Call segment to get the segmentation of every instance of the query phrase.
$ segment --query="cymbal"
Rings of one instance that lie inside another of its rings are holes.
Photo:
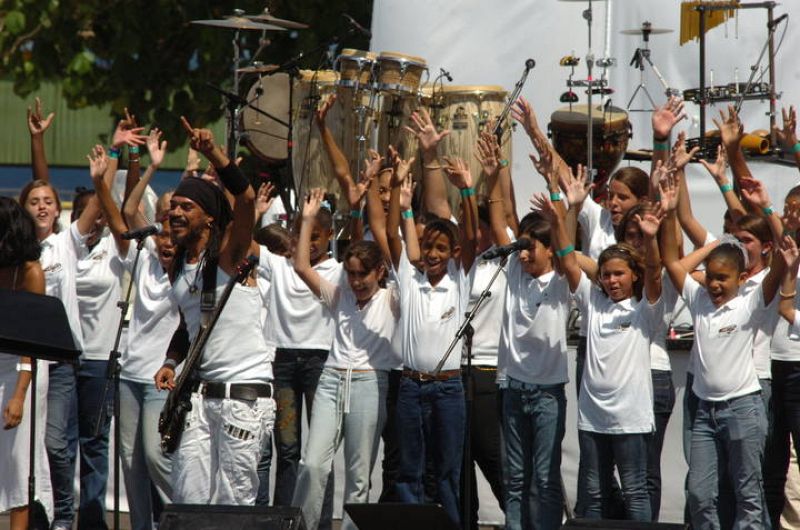
[[[279,69],[279,65],[269,64],[266,65],[262,64],[258,64],[256,65],[239,68],[237,69],[237,73],[247,74],[248,73],[270,73],[275,71]]]
[[[590,0],[559,0],[557,1],[566,2],[586,2]],[[599,2],[604,1],[606,0],[591,0],[594,2]]]
[[[192,24],[229,29],[246,30],[260,30],[285,31],[286,28],[275,25],[266,24],[252,21],[246,18],[234,16],[230,16],[223,19],[193,20]]]
[[[245,18],[261,23],[269,24],[288,29],[308,29],[310,25],[276,17],[270,14],[267,8],[263,12],[257,15],[245,15]]]
[[[660,34],[665,34],[674,32],[674,30],[665,28],[639,27],[641,28],[621,30],[619,34],[630,35],[641,35],[644,33],[648,33],[649,35]]]

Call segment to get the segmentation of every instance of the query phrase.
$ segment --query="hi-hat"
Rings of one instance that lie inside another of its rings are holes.
[[[557,1],[566,2],[586,2],[591,0],[559,0]],[[597,2],[606,1],[604,0],[592,0],[590,1]]]
[[[192,20],[192,24],[229,29],[244,30],[259,30],[286,31],[286,28],[275,25],[261,23],[250,20],[246,18],[236,16],[232,16],[222,19]]]
[[[261,23],[269,24],[288,29],[305,29],[309,28],[309,25],[303,23],[292,21],[285,19],[278,18],[270,14],[268,9],[264,9],[264,11],[257,15],[246,15],[245,18]]]
[[[645,23],[640,27],[635,29],[631,29],[621,30],[619,34],[630,35],[636,35],[647,34],[651,35],[656,34],[665,34],[674,32],[674,30],[665,28],[653,28],[649,23]]]
[[[251,66],[239,68],[236,71],[243,74],[254,73],[271,73],[281,68],[277,65],[271,64],[256,64]]]

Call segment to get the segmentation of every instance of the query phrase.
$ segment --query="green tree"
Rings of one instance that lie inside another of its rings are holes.
[[[232,30],[211,28],[189,24],[194,19],[220,19],[239,8],[250,14],[260,13],[266,4],[257,1],[151,0],[3,0],[0,4],[0,71],[13,81],[15,93],[23,97],[35,92],[44,81],[61,82],[69,107],[78,108],[111,103],[111,117],[118,120],[126,106],[143,123],[156,125],[164,131],[172,150],[186,143],[180,126],[179,117],[185,114],[195,125],[202,126],[220,119],[224,112],[219,95],[208,87],[209,83],[231,89]],[[309,24],[310,29],[266,33],[271,42],[257,59],[279,65],[301,51],[311,49],[342,33],[341,45],[366,49],[369,40],[357,35],[347,35],[340,13],[347,12],[367,26],[371,19],[372,0],[275,0],[269,4],[272,15]],[[242,31],[241,46],[245,57],[257,49],[261,31]],[[319,62],[319,54],[306,56],[300,63],[301,67],[315,68]]]

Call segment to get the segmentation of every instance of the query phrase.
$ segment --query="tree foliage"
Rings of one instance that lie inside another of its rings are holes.
[[[4,0],[0,5],[0,70],[14,81],[14,92],[23,97],[34,93],[44,81],[61,82],[69,107],[79,108],[110,103],[113,118],[121,117],[126,106],[143,123],[156,125],[164,131],[172,149],[186,142],[178,118],[184,114],[195,124],[201,126],[218,120],[224,113],[219,95],[208,87],[207,83],[228,88],[232,87],[232,30],[211,28],[190,24],[191,20],[222,18],[238,8],[251,15],[263,11],[266,3],[249,0],[208,2],[204,0]],[[272,15],[309,24],[311,29],[266,33],[272,42],[258,58],[262,62],[280,64],[301,51],[311,49],[338,34],[346,35],[341,13],[347,12],[368,27],[371,17],[371,0],[275,0],[269,4]],[[241,44],[244,58],[257,49],[261,31],[242,31]],[[369,43],[364,37],[345,35],[340,44],[365,50]],[[300,66],[315,68],[318,63],[319,55],[305,57]]]

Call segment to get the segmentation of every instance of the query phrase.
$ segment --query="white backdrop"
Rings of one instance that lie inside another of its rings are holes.
[[[374,0],[371,49],[375,51],[397,51],[426,58],[432,73],[443,67],[451,72],[454,84],[498,84],[512,90],[528,57],[537,62],[522,93],[534,105],[543,128],[552,112],[563,105],[559,101],[569,69],[557,65],[560,57],[570,54],[582,57],[575,77],[585,76],[585,57],[588,50],[587,25],[581,14],[589,2],[563,2],[555,0],[460,0]],[[606,10],[610,8],[611,28],[608,38],[611,56],[617,58],[617,66],[609,71],[610,86],[616,91],[611,100],[616,107],[625,107],[639,81],[639,71],[627,65],[640,42],[639,37],[620,35],[619,30],[639,27],[646,19],[656,27],[674,28],[674,33],[651,36],[652,59],[672,87],[682,90],[699,86],[697,42],[679,46],[680,0],[611,0],[594,3],[593,50],[596,58],[604,56]],[[743,83],[757,59],[766,36],[766,10],[741,10],[738,17],[707,32],[707,69],[713,69],[715,85],[733,82],[736,67]],[[685,355],[673,355],[674,379],[680,391],[662,461],[667,472],[661,520],[681,521],[683,504],[682,483],[685,470],[679,436],[681,402]],[[779,104],[800,103],[800,69],[791,52],[800,48],[800,33],[793,24],[800,21],[800,2],[788,0],[776,8],[776,16],[789,12],[787,37],[777,55],[777,87],[783,96]],[[698,164],[687,169],[695,214],[710,231],[719,233],[724,206],[715,185]],[[527,208],[527,196],[544,188],[525,155],[532,150],[521,129],[514,135],[513,175],[521,212]],[[785,192],[799,180],[796,168],[754,162],[751,170],[766,183],[774,202],[781,206]],[[570,502],[574,502],[574,473],[576,456],[574,398],[569,404],[568,432],[564,445],[564,474]],[[768,128],[768,102],[746,101],[741,114],[746,130]],[[630,113],[634,134],[628,148],[650,147],[649,113]],[[490,500],[491,494],[485,487],[482,491],[482,520],[499,521],[503,517]],[[646,87],[659,105],[664,101],[663,89],[648,67],[645,77]],[[699,135],[699,129],[691,118],[680,125],[691,138]],[[685,110],[696,119],[700,107],[688,102]],[[645,101],[640,93],[632,108],[643,108]],[[707,129],[713,128],[711,118],[718,110],[710,106]],[[782,25],[775,36],[777,41],[783,33]]]

